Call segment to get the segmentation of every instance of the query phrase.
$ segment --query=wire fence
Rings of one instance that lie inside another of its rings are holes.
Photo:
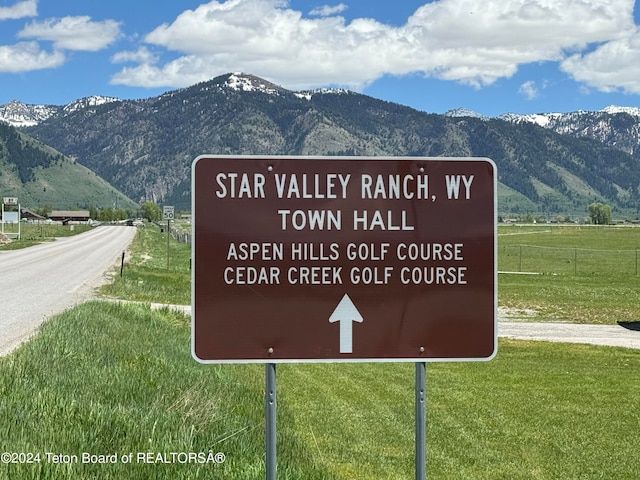
[[[639,274],[639,250],[611,250],[562,247],[553,247],[529,245],[504,245],[498,247],[498,265],[499,271],[544,273],[551,274],[609,274],[633,276]]]
[[[169,232],[172,237],[175,240],[180,243],[191,244],[191,233],[190,224],[186,227],[183,225],[178,225],[174,223],[169,223]],[[167,227],[167,222],[154,222],[156,226],[157,226],[164,232]]]
[[[191,231],[185,231],[181,229],[171,228],[171,232],[170,230],[172,236],[177,242],[181,243],[190,244],[191,242]]]

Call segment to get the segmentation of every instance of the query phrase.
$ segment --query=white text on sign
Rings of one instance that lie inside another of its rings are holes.
[[[279,174],[221,172],[216,175],[215,195],[221,199],[267,199],[267,181],[272,181],[278,199],[347,199],[349,192],[348,188],[353,178],[351,174],[328,173],[324,174]],[[345,229],[356,231],[414,231],[415,221],[407,210],[396,211],[392,210],[364,209],[347,212],[337,209],[277,209],[281,231],[292,230],[337,231]],[[426,174],[397,174],[379,175],[360,174],[358,196],[362,200],[408,200],[436,202],[436,194],[430,194],[430,177]],[[440,179],[446,183],[446,200],[451,201],[472,199],[472,186],[474,175],[445,175]]]
[[[275,184],[277,199],[346,199],[348,195],[347,190],[351,180],[351,174],[330,174],[312,174],[275,174],[271,177]],[[398,199],[435,201],[434,195],[429,196],[429,176],[425,174],[419,175],[375,175],[361,174],[360,179],[360,199]],[[218,198],[251,199],[267,199],[265,188],[267,177],[264,173],[243,173],[230,172],[216,174],[216,188],[215,193]],[[463,198],[467,200],[471,199],[471,189],[474,175],[444,175],[448,200]]]
[[[464,260],[464,243],[400,243],[394,247],[389,243],[348,243],[344,247],[337,243],[268,243],[230,243],[227,254],[228,266],[223,270],[224,282],[229,285],[277,285],[285,283],[292,285],[387,285],[395,278],[403,285],[466,285],[467,266],[461,264]],[[373,262],[373,265],[345,267],[336,263],[342,260]],[[317,262],[322,264],[282,267],[277,263],[288,261]],[[252,266],[244,262],[273,262],[268,266]],[[391,265],[399,262],[408,262],[400,267]],[[424,263],[415,266],[416,261]]]

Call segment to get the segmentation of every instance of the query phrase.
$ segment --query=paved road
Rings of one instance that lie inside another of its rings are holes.
[[[85,233],[24,249],[12,251],[0,251],[0,355],[6,354],[31,335],[45,319],[92,297],[96,288],[102,283],[105,273],[118,263],[135,234],[135,227],[113,226],[102,226]]]

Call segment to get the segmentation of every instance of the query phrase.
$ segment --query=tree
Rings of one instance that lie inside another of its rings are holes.
[[[141,212],[143,217],[150,221],[160,221],[162,218],[162,211],[159,206],[154,203],[150,201],[148,201],[143,204],[141,208]]]
[[[128,212],[124,209],[121,209],[114,211],[114,220],[119,221],[126,220],[130,216]]]
[[[44,217],[48,217],[49,215],[52,211],[52,207],[51,205],[47,203],[41,208],[36,208],[35,207],[34,212]]]
[[[110,222],[115,220],[114,215],[114,210],[110,207],[108,207],[99,212],[99,216],[98,219],[103,222]]]
[[[599,202],[595,202],[589,205],[589,213],[591,220],[591,224],[602,225],[607,225],[612,223],[611,207],[609,205],[600,203]]]

